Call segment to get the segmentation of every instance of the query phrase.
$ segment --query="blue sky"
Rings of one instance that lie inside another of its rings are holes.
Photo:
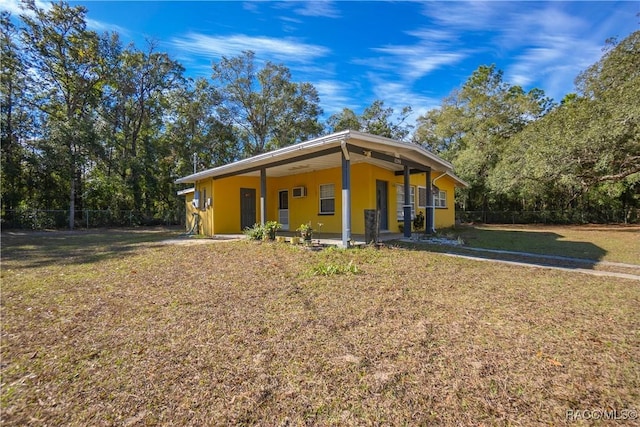
[[[347,106],[358,113],[377,98],[398,111],[405,105],[413,106],[416,116],[438,106],[444,97],[463,84],[477,66],[494,64],[504,72],[504,80],[528,90],[537,87],[559,102],[565,94],[573,91],[575,76],[600,58],[606,38],[615,37],[622,39],[640,28],[640,2],[501,2],[489,1],[405,2],[315,1],[309,2],[125,1],[82,1],[69,3],[87,6],[89,27],[97,31],[117,31],[125,42],[133,41],[139,49],[145,49],[145,40],[154,40],[158,51],[166,52],[185,66],[187,75],[193,77],[210,77],[212,64],[222,56],[234,56],[245,50],[253,50],[260,61],[269,60],[289,66],[294,80],[311,82],[319,92],[325,117]],[[0,7],[17,11],[17,0],[0,0]]]

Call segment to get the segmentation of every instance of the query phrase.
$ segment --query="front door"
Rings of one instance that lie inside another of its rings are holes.
[[[388,207],[387,190],[388,184],[386,181],[376,180],[376,208],[380,213],[380,230],[388,230]]]
[[[289,219],[288,196],[288,190],[282,190],[278,192],[278,221],[282,226],[282,230],[289,230]]]
[[[247,228],[251,228],[256,222],[256,190],[249,188],[240,188],[240,204],[241,226],[241,230],[245,230]]]

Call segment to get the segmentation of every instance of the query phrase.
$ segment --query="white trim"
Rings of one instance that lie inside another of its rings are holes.
[[[413,202],[409,205],[404,205],[404,184],[395,183],[396,187],[396,204],[395,202],[396,209],[396,217],[397,221],[404,221],[404,207],[411,207],[411,219],[413,219],[417,213],[416,186],[414,185],[410,185],[410,199]],[[397,200],[400,193],[402,193],[402,201]],[[402,203],[402,212],[397,209],[401,205],[398,203]],[[402,213],[402,218],[400,218],[400,213]],[[413,193],[413,197],[411,197],[411,193]]]
[[[433,193],[433,204],[436,209],[444,209],[448,208],[447,204],[447,200],[448,196],[446,190],[439,190],[436,195],[436,192]],[[439,195],[443,193],[444,194],[444,206],[442,206],[438,204],[436,204],[436,199],[441,202],[443,199]]]
[[[277,189],[277,202],[278,222],[282,224],[282,231],[290,231],[290,205],[289,194],[290,190],[287,188]],[[287,192],[287,209],[280,209],[280,194],[283,192]],[[281,214],[286,210],[287,223],[281,222]]]
[[[180,196],[186,195],[187,194],[194,193],[195,191],[195,187],[190,187],[192,188],[189,188],[177,191],[177,195]]]

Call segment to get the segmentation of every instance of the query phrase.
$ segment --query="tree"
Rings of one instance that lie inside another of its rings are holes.
[[[155,52],[154,44],[150,43],[146,52],[141,51],[132,46],[119,50],[113,51],[116,66],[108,80],[107,96],[103,97],[102,114],[106,130],[102,135],[106,142],[107,168],[100,176],[113,181],[119,181],[123,192],[112,192],[120,199],[108,205],[149,213],[154,203],[153,198],[157,197],[159,180],[157,165],[163,149],[161,144],[170,93],[175,90],[179,90],[183,82],[183,67],[164,53]]]
[[[580,203],[585,210],[587,202],[599,205],[611,205],[618,203],[624,210],[638,205],[640,180],[640,69],[640,32],[635,32],[620,43],[609,41],[603,57],[577,77],[576,83],[579,93],[567,95],[560,104],[548,114],[526,127],[509,145],[501,162],[497,165],[493,186],[528,200],[539,200],[548,206],[556,201],[564,208]]]
[[[33,119],[26,104],[27,79],[24,61],[16,42],[18,31],[11,21],[10,13],[2,11],[0,17],[0,58],[0,114],[1,161],[2,167],[2,209],[7,210],[17,209],[27,192],[25,162],[28,154],[26,145],[33,126]]]
[[[221,95],[222,102],[218,112],[222,120],[233,122],[243,147],[244,154],[250,156],[305,140],[320,133],[322,128],[318,122],[318,117],[321,113],[317,91],[310,83],[292,83],[289,69],[284,66],[266,62],[262,69],[257,70],[255,64],[255,56],[253,52],[248,51],[235,58],[222,57],[219,62],[214,64],[212,77],[214,86]]]
[[[640,171],[640,95],[640,31],[636,31],[619,43],[614,39],[608,40],[603,57],[596,63],[579,75],[576,81],[576,85],[586,101],[577,105],[587,110],[593,118],[584,129],[583,141],[587,150],[580,158],[593,166],[593,179],[599,182],[608,181],[619,181]]]
[[[406,119],[411,115],[412,111],[411,107],[405,106],[393,122],[394,109],[390,107],[385,108],[383,100],[375,100],[372,104],[366,107],[361,115],[357,116],[350,108],[344,108],[340,113],[336,113],[327,119],[327,126],[330,132],[336,132],[344,130],[351,130],[360,131],[393,139],[400,140],[405,140],[413,127],[406,123]]]
[[[348,130],[361,131],[361,125],[360,120],[354,111],[348,108],[344,108],[340,113],[335,113],[327,119],[327,126],[330,133],[343,131]]]
[[[196,169],[199,170],[232,162],[238,159],[240,155],[237,138],[233,131],[232,123],[223,123],[216,112],[222,100],[219,94],[206,79],[197,79],[173,92],[169,104],[173,113],[172,118],[167,124],[167,129],[165,136],[175,151],[174,157],[179,160],[176,169],[177,176],[183,176],[193,172],[192,156],[196,155]]]
[[[468,205],[471,209],[477,208],[488,209],[491,204],[499,203],[501,194],[492,190],[488,184],[489,176],[502,157],[504,149],[510,138],[517,134],[529,123],[544,115],[552,104],[550,99],[546,98],[543,91],[536,89],[526,92],[520,86],[512,86],[503,81],[503,72],[492,66],[481,66],[475,70],[462,87],[444,100],[441,108],[431,111],[418,119],[419,127],[413,139],[429,148],[434,148],[454,164],[459,175],[470,183],[470,188],[466,190]]]
[[[94,113],[100,97],[103,80],[100,70],[101,66],[100,39],[96,33],[87,30],[85,21],[86,9],[80,6],[72,7],[65,3],[53,3],[49,12],[36,7],[34,1],[26,2],[26,8],[32,14],[23,14],[21,18],[25,24],[22,33],[22,41],[27,64],[32,69],[30,86],[38,91],[32,95],[34,102],[46,118],[47,135],[48,139],[41,142],[49,145],[49,153],[56,156],[62,169],[57,171],[68,185],[69,203],[69,227],[74,228],[76,201],[81,202],[81,174],[83,166],[96,146],[96,140],[92,122],[95,117]]]
[[[391,116],[395,113],[392,107],[384,108],[384,102],[380,100],[376,100],[364,110],[361,118],[362,130],[365,132],[398,140],[404,140],[408,135],[411,129],[405,122],[412,112],[410,105],[403,107],[398,117],[396,122],[392,122]]]

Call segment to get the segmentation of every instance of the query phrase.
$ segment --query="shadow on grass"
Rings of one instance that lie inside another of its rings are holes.
[[[603,259],[608,251],[591,242],[567,240],[563,235],[546,230],[508,230],[462,226],[455,229],[441,232],[445,236],[451,238],[461,238],[464,242],[464,246],[452,246],[444,244],[416,243],[406,243],[402,245],[413,249],[456,254],[481,258],[516,262],[532,265],[560,267],[574,269],[594,269]]]
[[[603,259],[608,252],[591,242],[564,240],[564,236],[550,231],[513,230],[488,229],[473,227],[461,227],[455,230],[469,247],[529,253],[545,256],[556,256],[582,259],[597,262]]]
[[[59,264],[88,264],[124,255],[143,245],[156,243],[169,238],[176,238],[180,233],[170,229],[149,228],[151,229],[133,229],[74,231],[2,231],[1,258],[3,263],[19,262],[21,268],[31,268]]]

